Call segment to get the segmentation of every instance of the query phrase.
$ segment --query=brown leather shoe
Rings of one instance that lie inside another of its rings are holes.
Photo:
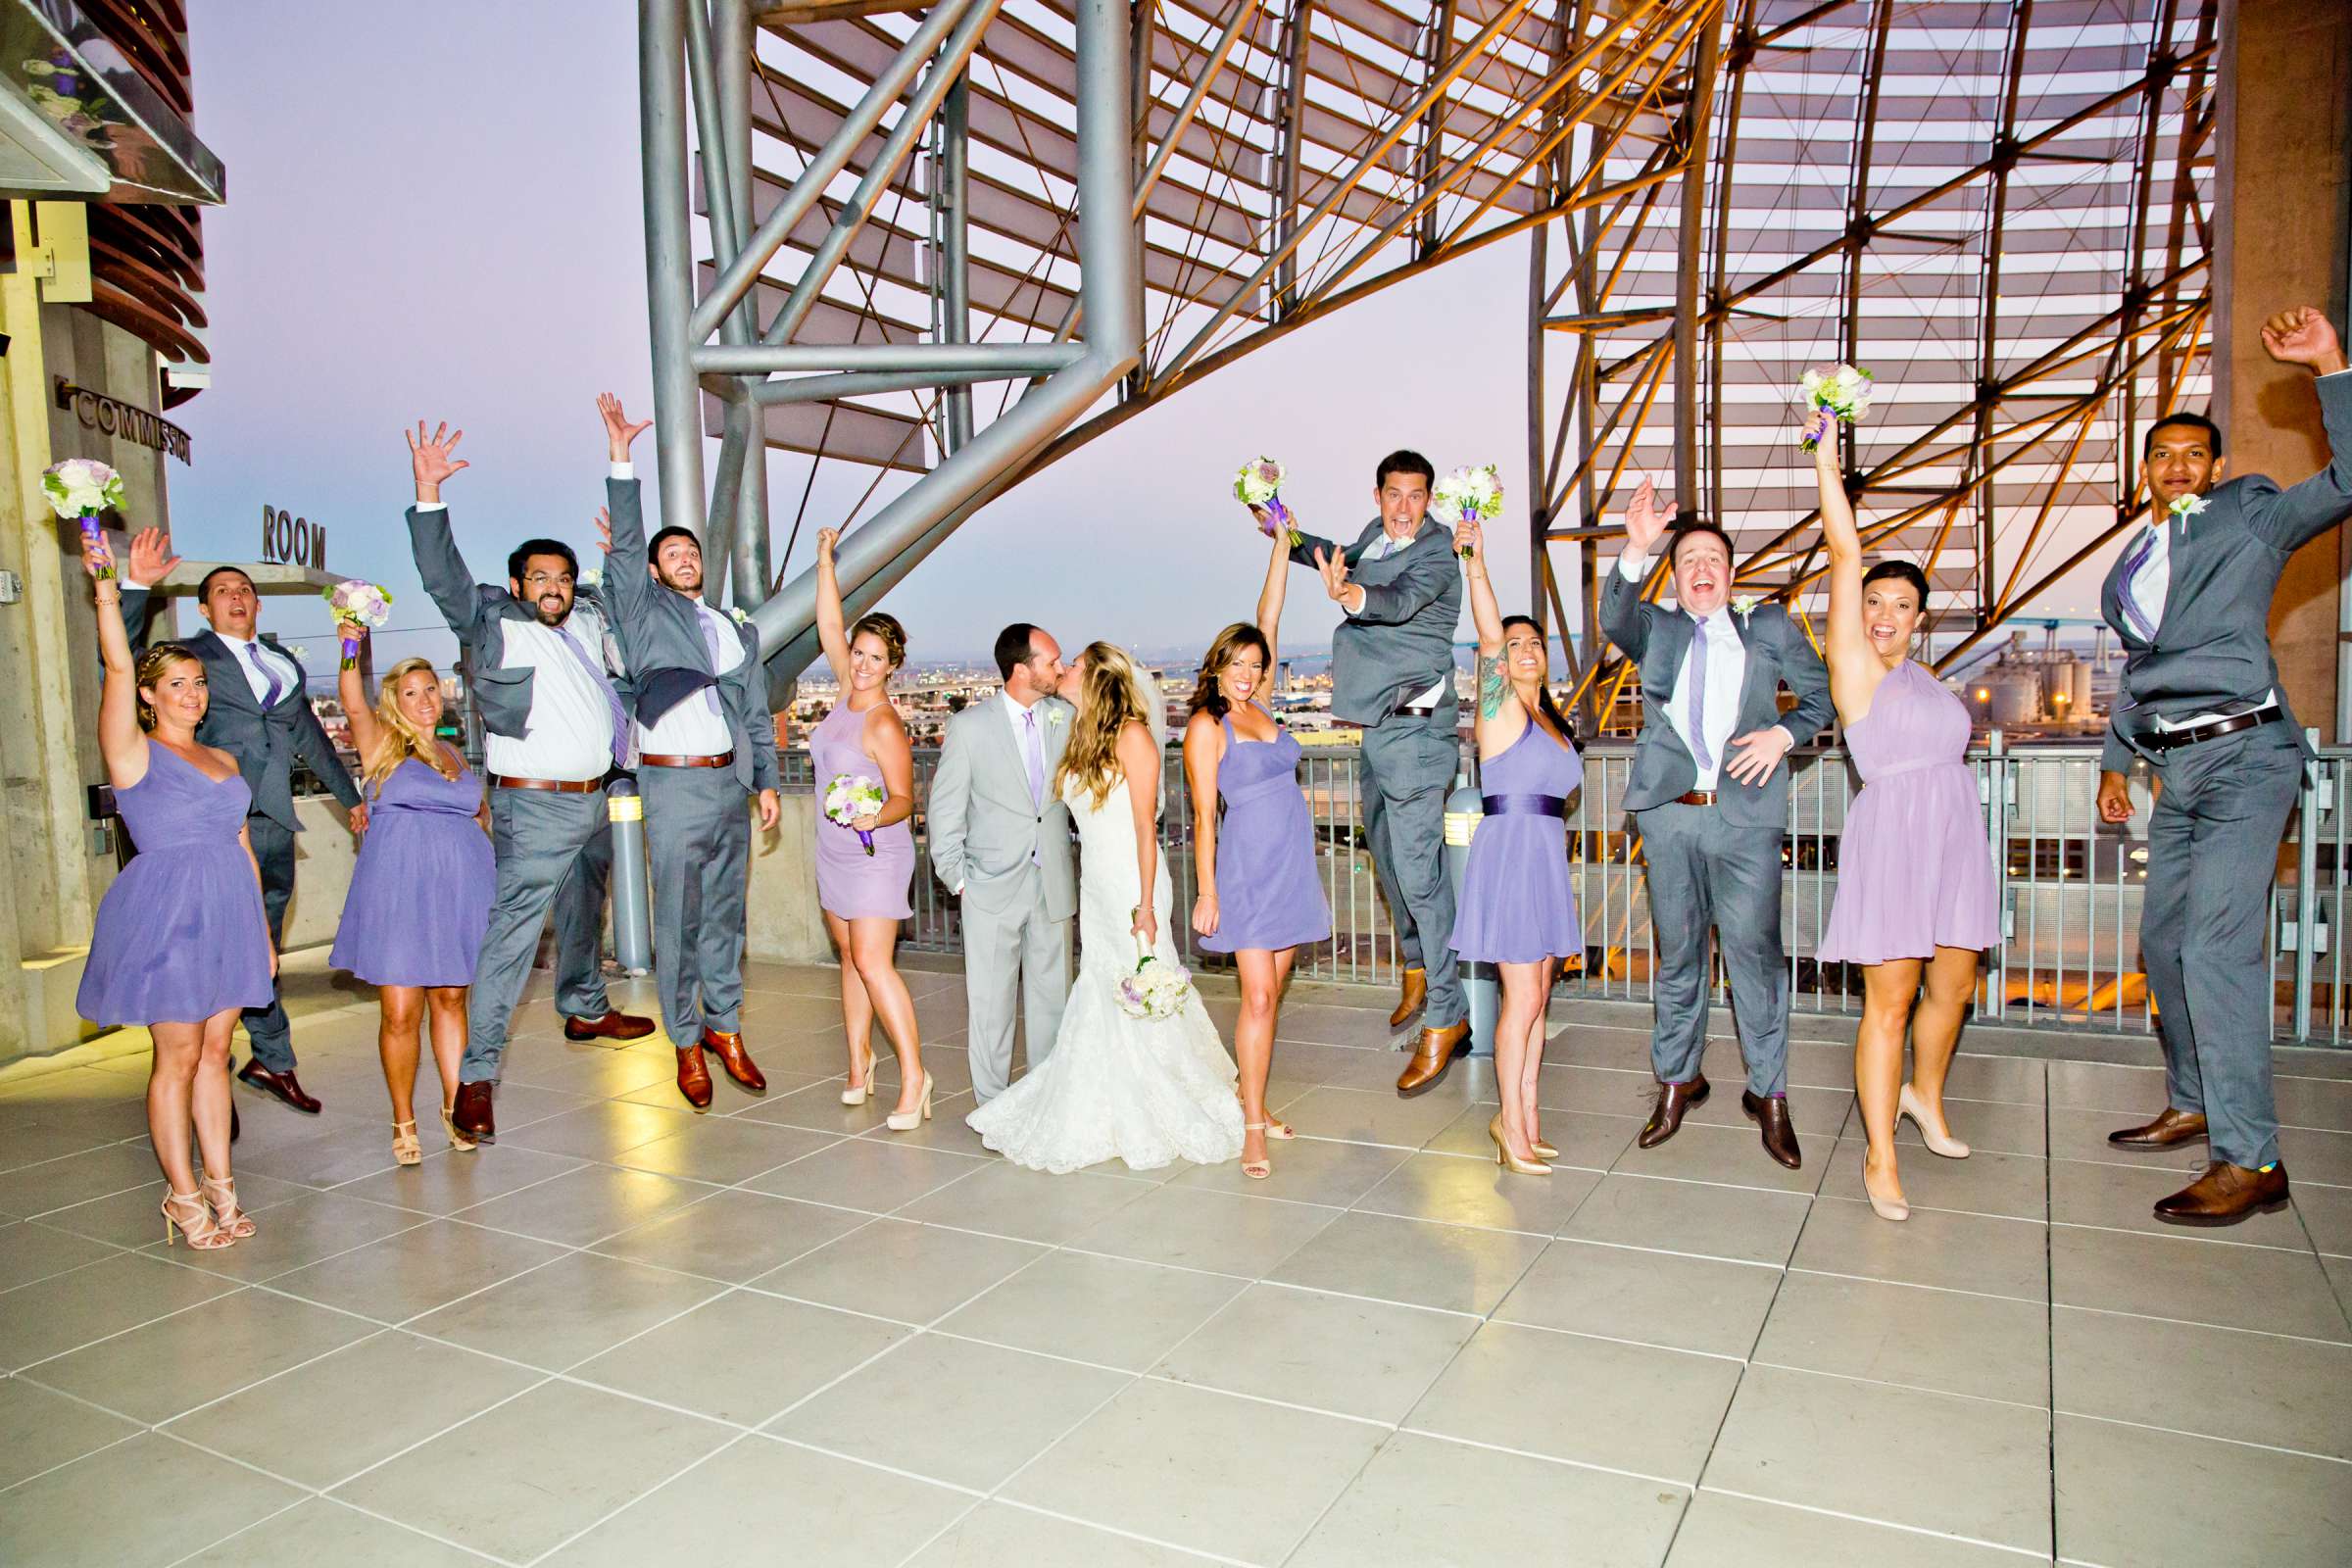
[[[1743,1111],[1759,1124],[1763,1148],[1776,1162],[1790,1170],[1801,1169],[1801,1154],[1785,1096],[1756,1097],[1752,1092],[1742,1091],[1741,1102]]]
[[[2256,1211],[2273,1212],[2286,1205],[2289,1196],[2288,1178],[2282,1164],[2275,1164],[2268,1170],[2251,1169],[2217,1160],[2210,1163],[2201,1177],[2183,1190],[2156,1202],[2153,1211],[2156,1218],[2174,1224],[2215,1226],[2236,1223]]]
[[[2202,1113],[2188,1113],[2169,1105],[2156,1119],[2143,1125],[2118,1130],[2108,1135],[2108,1143],[2119,1148],[2155,1150],[2171,1148],[2208,1136],[2207,1118]]]
[[[706,1026],[702,1032],[700,1044],[718,1055],[728,1076],[741,1087],[754,1094],[764,1093],[766,1081],[744,1046],[741,1034],[716,1031]]]
[[[1407,968],[1403,970],[1399,1004],[1391,1013],[1390,1022],[1392,1029],[1400,1029],[1425,1005],[1427,995],[1426,973],[1423,968]]]
[[[280,1073],[263,1067],[258,1060],[249,1060],[237,1074],[241,1082],[270,1094],[291,1107],[309,1114],[318,1114],[321,1108],[321,1102],[304,1091],[292,1070]]]
[[[594,1018],[565,1016],[564,1035],[567,1040],[578,1042],[602,1038],[619,1041],[630,1041],[646,1037],[653,1032],[655,1025],[651,1018],[611,1009]]]
[[[1454,1058],[1469,1053],[1469,1025],[1465,1019],[1450,1026],[1423,1028],[1411,1060],[1397,1081],[1397,1094],[1406,1097],[1415,1096],[1434,1086],[1444,1075]]]
[[[451,1110],[451,1120],[459,1132],[479,1143],[495,1143],[496,1137],[492,1105],[493,1084],[488,1081],[460,1083]]]
[[[1637,1139],[1638,1148],[1646,1149],[1654,1148],[1673,1137],[1680,1127],[1689,1107],[1703,1102],[1710,1094],[1710,1086],[1702,1073],[1684,1083],[1661,1083],[1653,1111]]]
[[[677,1051],[677,1086],[688,1102],[698,1111],[708,1109],[712,1102],[713,1089],[702,1047],[698,1045]]]

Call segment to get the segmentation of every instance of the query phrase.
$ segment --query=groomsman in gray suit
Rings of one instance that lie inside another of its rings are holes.
[[[1009,1080],[1016,992],[1024,1003],[1027,1061],[1034,1069],[1054,1049],[1070,987],[1070,928],[1076,906],[1071,819],[1066,806],[1049,792],[1068,739],[1071,708],[1056,695],[1068,676],[1057,642],[1040,627],[1017,622],[998,634],[994,654],[1004,684],[1001,696],[952,716],[928,798],[926,820],[934,874],[961,901],[967,1006],[967,1049],[976,1101],[983,1103],[1004,1091]]]
[[[667,1030],[677,1054],[677,1088],[695,1110],[708,1109],[714,1092],[704,1052],[716,1054],[729,1077],[749,1093],[763,1093],[767,1084],[742,1040],[743,963],[754,798],[761,830],[774,829],[780,813],[774,722],[755,630],[704,603],[701,542],[684,527],[663,527],[647,543],[629,446],[652,422],[630,423],[615,396],[599,396],[611,463],[607,513],[598,518],[611,557],[603,590],[632,678],[651,878],[656,975]]]
[[[418,576],[460,642],[474,703],[483,722],[497,874],[493,905],[468,1001],[468,1042],[451,1118],[461,1131],[482,1143],[496,1140],[492,1101],[511,1028],[551,906],[558,909],[560,1007],[566,1009],[566,1038],[641,1039],[652,1021],[611,1009],[596,961],[603,882],[592,859],[600,838],[609,841],[606,778],[627,760],[629,731],[621,700],[605,667],[603,625],[575,603],[576,560],[570,548],[553,539],[529,539],[510,554],[507,586],[474,582],[456,545],[440,485],[470,465],[454,455],[463,433],[441,425],[429,437],[421,424],[410,435],[416,498],[407,516]]]
[[[221,565],[208,572],[197,587],[198,607],[210,628],[182,641],[205,666],[212,702],[197,732],[200,743],[223,749],[235,758],[253,798],[246,825],[261,878],[272,947],[282,944],[284,916],[294,889],[298,820],[290,786],[294,761],[305,762],[342,806],[354,833],[366,829],[367,808],[308,702],[304,668],[289,651],[257,635],[259,596],[251,577],[237,566]],[[251,1054],[238,1078],[302,1112],[317,1113],[322,1105],[299,1084],[289,1022],[273,983],[271,1003],[243,1013]],[[177,564],[159,529],[146,529],[133,541],[125,565],[121,608],[127,627],[142,627],[152,587]]]
[[[1692,518],[1674,530],[1668,550],[1677,609],[1642,600],[1642,584],[1678,509],[1658,506],[1646,480],[1627,508],[1626,548],[1603,589],[1598,617],[1605,635],[1640,667],[1644,720],[1624,800],[1642,835],[1657,960],[1651,1055],[1660,1092],[1637,1144],[1648,1150],[1675,1136],[1688,1109],[1710,1093],[1701,1066],[1707,1033],[1709,928],[1721,943],[1747,1079],[1741,1106],[1759,1125],[1766,1153],[1789,1170],[1802,1164],[1786,1096],[1788,997],[1781,919],[1782,845],[1788,807],[1787,752],[1830,721],[1827,668],[1781,605],[1727,605],[1734,576],[1731,539],[1714,523]],[[1785,683],[1796,704],[1784,718],[1777,703]]]
[[[2288,1176],[2280,1162],[2271,1064],[2272,988],[2265,947],[2277,852],[2310,754],[2283,693],[2268,636],[2268,612],[2285,561],[2299,547],[2352,516],[2352,374],[2334,329],[2308,306],[2272,316],[2261,336],[2273,359],[2315,370],[2331,466],[2287,489],[2259,474],[2225,481],[2220,429],[2200,415],[2171,415],[2147,431],[2140,483],[2150,502],[2148,525],[2125,546],[2103,588],[2102,612],[2128,653],[2103,753],[2097,803],[2103,820],[2120,824],[2132,814],[2126,777],[2134,755],[2147,759],[2161,784],[2149,828],[2140,947],[2167,1068],[2167,1107],[2151,1122],[2110,1134],[2114,1146],[2144,1151],[2208,1139],[2210,1163],[2195,1183],[2154,1204],[2157,1219],[2180,1224],[2228,1224],[2288,1201]]]
[[[1333,715],[1362,727],[1362,809],[1374,869],[1398,938],[1404,968],[1403,993],[1390,1022],[1398,1029],[1425,1007],[1417,1048],[1396,1086],[1400,1096],[1418,1095],[1436,1084],[1456,1056],[1469,1052],[1467,1005],[1450,942],[1455,901],[1444,861],[1444,804],[1460,766],[1452,642],[1462,604],[1461,575],[1448,529],[1426,514],[1435,476],[1431,463],[1415,451],[1399,450],[1377,464],[1374,498],[1380,514],[1344,550],[1332,541],[1294,530],[1293,562],[1315,566],[1346,616],[1333,637]]]

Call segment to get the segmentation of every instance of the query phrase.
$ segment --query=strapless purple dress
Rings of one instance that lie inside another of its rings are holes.
[[[396,767],[375,791],[329,962],[375,986],[470,986],[494,895],[496,878],[493,848],[475,818],[483,798],[483,781],[466,767],[452,780],[413,756]]]
[[[1449,946],[1463,958],[1477,961],[1524,963],[1582,955],[1585,943],[1567,853],[1565,821],[1567,803],[1582,787],[1582,757],[1529,721],[1515,742],[1480,768],[1485,810],[1471,845]]]
[[[269,932],[254,863],[238,840],[252,798],[241,775],[215,780],[172,750],[150,740],[148,771],[137,783],[115,792],[116,805],[139,851],[109,887],[96,913],[91,944],[77,995],[79,1015],[100,1026],[201,1021],[220,1012],[268,1005],[273,995]]]
[[[1881,681],[1865,718],[1845,729],[1846,744],[1866,783],[1848,807],[1839,846],[1836,899],[1817,956],[1821,960],[1870,964],[1900,958],[1928,958],[1937,947],[1983,950],[1999,944],[1999,909],[1977,778],[1964,760],[1972,731],[1965,705],[1916,662],[1908,660]]]
[[[883,783],[882,767],[863,748],[864,715],[838,703],[808,736],[817,801],[815,827],[815,868],[820,906],[837,917],[905,919],[911,915],[910,891],[915,859],[909,820],[905,820],[872,830],[873,854],[868,857],[857,833],[824,817],[822,801],[832,778],[846,773]]]
[[[1216,877],[1219,902],[1219,930],[1197,941],[1203,952],[1273,951],[1324,941],[1332,934],[1329,906],[1317,876],[1313,823],[1296,773],[1302,748],[1287,730],[1270,742],[1249,742],[1238,737],[1229,714],[1222,720],[1227,744],[1216,781],[1224,808],[1216,833]]]

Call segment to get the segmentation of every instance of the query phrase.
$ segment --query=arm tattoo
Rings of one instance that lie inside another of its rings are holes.
[[[1482,655],[1478,662],[1479,710],[1482,719],[1493,719],[1498,712],[1508,689],[1503,673],[1503,661],[1499,655],[1490,657]]]

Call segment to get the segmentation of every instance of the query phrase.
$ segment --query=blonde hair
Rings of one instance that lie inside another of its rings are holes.
[[[157,714],[143,692],[157,685],[171,669],[183,662],[202,664],[196,655],[184,644],[172,641],[154,643],[137,660],[134,675],[134,701],[138,725],[143,732],[151,732],[156,728]]]
[[[1073,728],[1049,793],[1058,799],[1065,781],[1074,782],[1089,793],[1094,807],[1101,808],[1120,771],[1116,751],[1117,740],[1127,722],[1138,722],[1152,731],[1152,717],[1144,699],[1141,672],[1127,652],[1108,642],[1095,642],[1080,655],[1081,684]]]
[[[411,657],[396,663],[380,683],[373,711],[382,734],[372,754],[364,760],[363,784],[378,788],[404,761],[414,757],[449,780],[458,778],[457,765],[451,761],[438,737],[418,728],[398,706],[398,689],[409,675],[419,672],[434,673],[434,665],[424,658]]]

